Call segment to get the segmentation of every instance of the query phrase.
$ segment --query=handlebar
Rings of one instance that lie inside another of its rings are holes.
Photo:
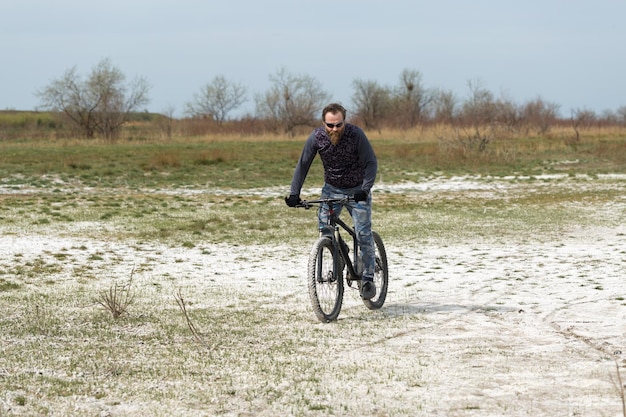
[[[347,196],[339,198],[325,198],[314,200],[302,200],[301,203],[295,206],[297,208],[303,208],[308,209],[315,206],[322,204],[333,204],[337,203],[341,204],[345,204],[349,202],[354,201],[354,196]]]

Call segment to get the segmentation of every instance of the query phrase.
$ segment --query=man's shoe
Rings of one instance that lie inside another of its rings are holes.
[[[376,293],[376,287],[373,281],[369,280],[365,281],[363,281],[361,287],[361,298],[365,300],[368,300],[374,297]]]

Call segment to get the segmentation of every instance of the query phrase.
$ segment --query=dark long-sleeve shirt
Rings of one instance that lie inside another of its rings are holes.
[[[358,126],[346,124],[342,138],[337,145],[333,145],[324,127],[316,128],[308,138],[305,144],[300,158],[295,169],[291,185],[290,194],[299,194],[315,156],[319,153],[324,167],[324,181],[335,187],[345,189],[354,188],[360,186],[363,191],[370,192],[375,180],[377,172],[377,159],[370,143],[364,132]]]

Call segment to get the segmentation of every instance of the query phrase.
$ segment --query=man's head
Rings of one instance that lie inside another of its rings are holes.
[[[345,129],[345,125],[346,109],[341,105],[337,103],[331,103],[324,108],[322,112],[322,118],[326,131],[334,145],[338,144],[342,136]]]

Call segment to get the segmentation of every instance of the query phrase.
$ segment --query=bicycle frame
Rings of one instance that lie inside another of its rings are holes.
[[[355,263],[359,255],[359,248],[354,229],[346,224],[343,220],[334,214],[330,216],[331,225],[334,229],[334,245],[339,251],[344,261],[350,275],[350,281],[361,280],[361,277],[357,271],[344,245],[345,243],[339,232],[339,226],[345,230],[353,239],[353,251]]]

